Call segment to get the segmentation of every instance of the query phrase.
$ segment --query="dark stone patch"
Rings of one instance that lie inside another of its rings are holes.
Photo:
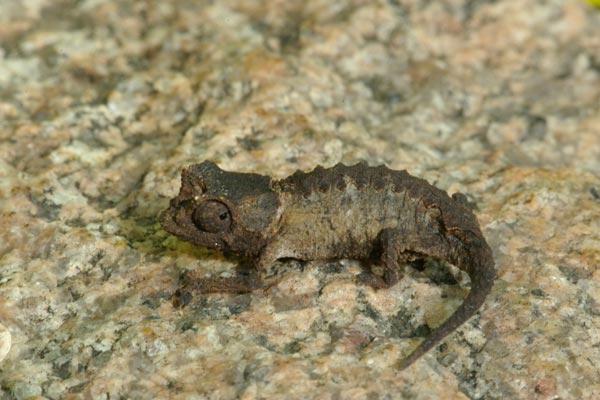
[[[49,200],[46,196],[47,194],[51,194],[51,190],[47,190],[42,194],[37,194],[29,193],[29,199],[36,207],[36,216],[40,218],[49,222],[55,221],[61,209],[61,206],[55,204]]]
[[[584,269],[580,269],[572,267],[562,265],[559,266],[559,270],[571,283],[576,284],[581,279],[587,279],[591,275],[590,271]]]
[[[394,317],[390,319],[390,326],[391,332],[390,336],[396,338],[405,338],[422,337],[427,335],[432,331],[427,325],[423,324],[420,325],[415,328],[411,322],[413,315],[412,311],[403,307]]]
[[[288,354],[294,354],[300,352],[302,348],[301,344],[297,341],[293,341],[293,342],[288,343],[284,346],[283,353]]]
[[[68,379],[71,375],[71,360],[68,360],[62,363],[53,363],[53,371],[56,375],[62,379]]]
[[[591,187],[590,190],[590,194],[592,195],[593,199],[600,202],[600,191],[599,189],[595,187]]]
[[[543,298],[548,296],[546,292],[539,288],[534,288],[536,289],[532,289],[531,292],[532,295],[537,297],[541,297]]]
[[[255,138],[246,136],[247,137],[239,138],[238,137],[237,141],[241,148],[247,151],[252,151],[257,149],[260,148],[261,142]]]
[[[522,141],[526,141],[530,140],[537,141],[541,141],[545,138],[547,131],[547,122],[545,117],[534,115],[530,115],[527,119],[527,129]]]

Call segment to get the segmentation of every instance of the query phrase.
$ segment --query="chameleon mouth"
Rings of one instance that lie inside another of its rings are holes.
[[[159,218],[161,227],[166,231],[172,234],[175,234],[176,229],[172,229],[176,225],[173,214],[174,209],[171,207],[167,208],[169,209],[164,210],[161,214]]]
[[[196,242],[195,238],[197,234],[188,215],[188,218],[175,208],[170,207],[161,214],[160,221],[162,229],[177,237],[186,241],[194,243]]]
[[[181,233],[185,233],[189,229],[185,229],[191,224],[191,220],[187,211],[189,200],[181,200],[177,197],[170,201],[169,207],[160,215],[160,222],[163,229],[168,232],[176,235]]]

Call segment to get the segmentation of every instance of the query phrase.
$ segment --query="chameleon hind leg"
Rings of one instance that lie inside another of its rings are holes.
[[[366,272],[359,275],[358,279],[362,282],[376,289],[383,289],[391,287],[399,281],[403,274],[403,264],[409,262],[428,257],[445,258],[447,246],[441,235],[432,232],[422,231],[424,232],[407,231],[399,229],[386,229],[381,232],[379,240],[382,251],[380,260],[383,268],[383,274],[380,276],[370,272]]]
[[[383,275],[378,275],[371,271],[371,269],[362,273],[357,276],[358,280],[363,283],[376,289],[383,289],[391,287],[399,281],[403,275],[403,268],[400,255],[403,248],[398,245],[398,235],[396,230],[384,230],[380,235],[379,240],[379,244],[381,248],[381,254],[380,261],[383,267]]]

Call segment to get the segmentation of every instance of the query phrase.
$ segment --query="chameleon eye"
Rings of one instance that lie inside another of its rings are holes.
[[[211,233],[218,233],[227,230],[231,224],[231,215],[229,210],[226,205],[218,201],[212,200],[208,200],[199,204],[194,211],[192,215],[192,221],[197,228],[203,231]]]

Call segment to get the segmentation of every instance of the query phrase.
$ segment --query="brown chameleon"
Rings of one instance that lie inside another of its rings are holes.
[[[198,245],[248,257],[255,260],[256,275],[227,278],[188,279],[187,287],[204,292],[247,292],[263,287],[261,273],[277,259],[321,260],[342,259],[379,260],[384,270],[382,276],[369,272],[359,274],[359,280],[377,289],[389,288],[402,277],[402,264],[428,257],[449,262],[467,273],[471,280],[471,290],[460,307],[444,322],[432,331],[409,356],[400,362],[400,369],[407,367],[471,317],[482,304],[492,287],[495,275],[492,253],[481,232],[475,216],[465,205],[465,197],[459,193],[449,198],[447,193],[404,171],[391,170],[384,166],[370,167],[364,162],[350,167],[340,164],[328,169],[319,166],[307,173],[299,171],[285,179],[277,180],[259,174],[222,171],[215,163],[206,161],[188,167],[182,171],[182,183],[179,195],[171,200],[170,206],[162,216],[162,228],[178,237]]]

